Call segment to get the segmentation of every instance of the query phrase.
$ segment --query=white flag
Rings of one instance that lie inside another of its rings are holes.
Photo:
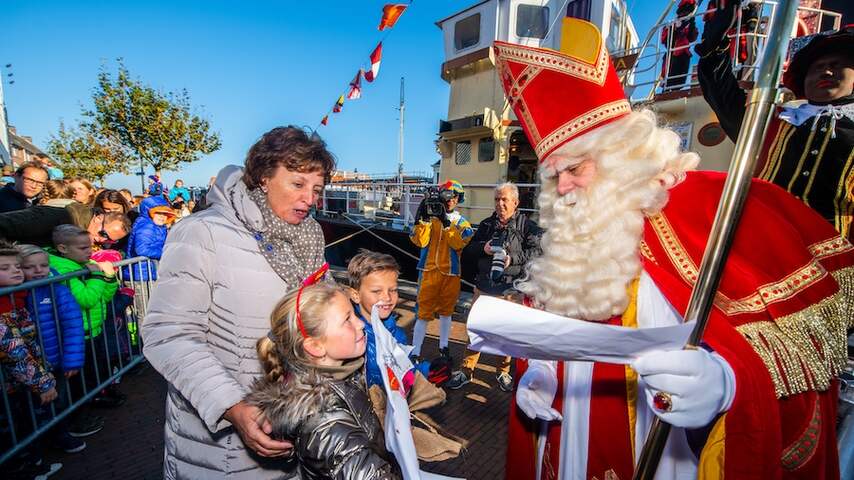
[[[413,366],[406,352],[384,325],[379,317],[378,309],[376,304],[371,313],[371,324],[373,329],[376,349],[376,360],[382,375],[387,399],[385,425],[384,431],[386,447],[395,457],[401,468],[405,480],[436,480],[453,478],[421,471],[412,435],[409,409],[406,396],[410,382],[410,378],[414,378]]]

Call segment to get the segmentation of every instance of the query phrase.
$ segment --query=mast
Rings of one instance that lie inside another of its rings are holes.
[[[403,175],[404,155],[404,117],[405,111],[404,88],[404,77],[401,77],[400,81],[399,122],[399,141],[398,164],[398,181],[400,194],[402,194]]]

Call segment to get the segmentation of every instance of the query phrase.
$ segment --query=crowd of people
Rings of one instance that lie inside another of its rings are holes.
[[[101,389],[88,403],[96,407],[117,408],[127,399],[115,383],[104,388],[99,382],[113,375],[107,364],[116,365],[119,356],[127,357],[130,344],[138,344],[137,315],[144,313],[139,308],[131,313],[124,308],[135,303],[134,289],[156,278],[156,262],[136,262],[121,269],[115,264],[125,258],[143,257],[159,261],[170,227],[189,215],[195,203],[179,179],[172,194],[132,196],[130,191],[98,188],[84,178],[63,178],[62,172],[47,161],[20,164],[0,189],[0,287],[15,289],[0,299],[0,352],[11,417],[4,420],[3,442],[9,441],[13,432],[20,439],[34,427],[26,421],[31,403],[39,425],[51,420],[50,410],[61,412],[94,389]],[[104,423],[102,416],[75,413],[54,427],[46,438],[60,449],[73,454],[87,448],[83,438],[102,430]],[[42,444],[38,441],[11,462],[11,478],[29,478],[55,472],[60,464],[44,464],[41,454]],[[45,284],[44,279],[81,272],[87,273]],[[27,282],[43,281],[27,289]]]
[[[650,110],[633,111],[594,26],[573,17],[581,51],[552,52],[500,42],[493,47],[496,68],[508,100],[541,162],[537,222],[519,210],[519,189],[510,182],[495,186],[493,214],[475,229],[457,209],[466,200],[463,185],[450,179],[420,204],[410,239],[421,252],[412,342],[397,317],[399,264],[385,252],[361,251],[348,261],[346,282],[338,284],[329,272],[320,225],[310,214],[336,166],[322,139],[294,126],[273,128],[250,147],[244,166],[225,166],[210,187],[204,211],[185,217],[192,199],[179,181],[169,191],[152,175],[146,197],[137,201],[78,179],[52,186],[49,170],[37,165],[21,166],[0,198],[12,211],[0,214],[0,235],[19,244],[0,247],[0,288],[87,268],[92,274],[67,281],[51,326],[33,325],[45,293],[33,288],[2,299],[3,364],[23,393],[43,404],[58,400],[59,382],[112,352],[82,351],[83,342],[105,335],[106,305],[119,291],[117,267],[97,256],[128,236],[124,254],[161,260],[144,278],[156,281],[140,330],[145,358],[167,381],[164,478],[296,478],[399,479],[412,461],[438,461],[459,455],[466,441],[445,433],[424,411],[444,403],[448,390],[461,389],[473,379],[481,348],[503,353],[496,374],[497,387],[514,394],[508,421],[507,479],[632,478],[650,426],[657,418],[673,426],[655,478],[839,478],[840,468],[835,433],[838,374],[847,361],[847,333],[854,325],[854,248],[851,244],[853,48],[853,29],[815,36],[791,61],[784,83],[807,105],[777,112],[722,276],[703,340],[695,348],[634,351],[595,341],[576,352],[560,349],[571,341],[553,332],[562,323],[596,323],[611,335],[682,325],[726,177],[724,173],[695,171],[699,156],[681,150],[679,137]],[[727,34],[738,2],[725,2],[703,31],[699,72],[704,94],[731,138],[737,136],[745,98],[732,74]],[[449,347],[452,318],[461,289],[462,256],[476,255],[475,302],[502,302],[483,331],[470,330],[477,341],[454,369]],[[428,362],[422,354],[428,323],[439,319],[439,358]],[[122,394],[110,386],[93,399],[111,407],[122,403]],[[57,428],[56,438],[78,438],[71,421]],[[549,348],[562,353],[544,361],[536,354]],[[393,411],[403,398],[405,422]],[[411,438],[413,460],[400,436]],[[144,276],[131,268],[123,276]]]

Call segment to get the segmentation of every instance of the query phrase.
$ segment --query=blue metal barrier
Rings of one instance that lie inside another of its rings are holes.
[[[57,391],[61,396],[45,405],[39,405],[39,396],[11,377],[5,352],[1,352],[0,384],[2,399],[0,403],[0,465],[24,451],[28,446],[51,430],[56,428],[74,412],[120,378],[131,369],[143,361],[141,340],[138,326],[147,308],[151,287],[156,275],[157,262],[146,257],[137,257],[114,263],[116,270],[117,291],[110,300],[99,300],[96,308],[81,309],[86,333],[84,341],[85,363],[77,375],[67,378],[59,365],[47,365],[44,340],[38,305],[31,305],[32,314],[30,318],[34,326],[41,357],[37,359],[56,379]],[[0,299],[8,298],[16,309],[20,304],[20,292],[27,291],[27,298],[35,298],[36,292],[48,287],[60,364],[64,354],[63,330],[57,304],[57,290],[63,286],[68,288],[71,282],[87,279],[91,274],[87,269],[24,283],[17,286],[0,288]],[[95,312],[100,318],[92,318]]]

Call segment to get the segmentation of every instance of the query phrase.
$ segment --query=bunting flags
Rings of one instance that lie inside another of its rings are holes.
[[[370,55],[370,67],[366,69],[365,67],[361,68],[353,79],[349,84],[349,88],[346,95],[341,95],[333,105],[331,113],[338,113],[342,111],[345,99],[352,100],[361,98],[361,79],[364,78],[368,83],[373,82],[377,78],[382,57],[382,45],[383,41],[381,40],[374,49]],[[383,8],[383,12],[378,29],[381,31],[392,28],[406,9],[409,4],[386,4]],[[321,120],[320,125],[328,125],[330,111]],[[383,39],[388,35],[386,34]]]
[[[370,69],[364,73],[364,77],[367,82],[373,82],[375,79],[379,71],[382,54],[382,42],[380,42],[371,54],[370,57],[371,65]]]
[[[381,31],[387,28],[392,28],[407,7],[407,4],[386,4],[383,8],[383,15],[377,30]]]
[[[361,78],[363,74],[363,70],[359,69],[354,79],[349,83],[350,89],[347,95],[347,99],[354,100],[360,98],[361,94]]]

